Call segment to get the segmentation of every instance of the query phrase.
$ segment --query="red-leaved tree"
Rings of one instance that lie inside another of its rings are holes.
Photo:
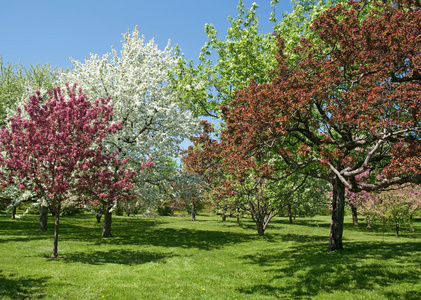
[[[328,181],[333,186],[332,207],[329,250],[339,250],[343,248],[342,241],[345,200],[345,189],[354,192],[382,190],[389,186],[409,182],[421,184],[421,14],[419,1],[384,1],[373,4],[379,9],[374,9],[361,20],[361,12],[367,1],[349,1],[353,9],[347,9],[339,4],[329,9],[313,22],[312,29],[320,36],[320,44],[315,45],[303,38],[300,46],[293,50],[300,59],[293,65],[289,65],[281,37],[279,42],[278,67],[274,72],[272,82],[263,85],[251,82],[250,86],[239,92],[229,106],[222,109],[226,127],[221,138],[224,142],[223,150],[226,164],[240,178],[254,167],[261,176],[269,179],[274,176],[276,169],[283,168],[285,175],[298,172]],[[362,181],[356,179],[364,173],[371,174],[369,179]],[[282,162],[270,164],[276,157],[282,158]],[[258,163],[263,156],[268,164]]]
[[[103,154],[101,143],[108,134],[112,134],[121,128],[120,124],[110,124],[110,119],[112,115],[112,106],[108,104],[109,99],[101,99],[91,103],[81,91],[76,95],[76,83],[71,90],[67,85],[68,99],[61,95],[60,87],[55,89],[45,102],[38,91],[36,95],[31,96],[24,107],[27,116],[24,117],[22,111],[18,108],[16,116],[10,118],[10,128],[2,127],[0,134],[0,145],[2,152],[0,159],[0,167],[9,171],[2,174],[3,185],[13,184],[23,189],[30,189],[40,198],[44,198],[55,216],[55,222],[54,245],[51,257],[57,258],[59,223],[59,219],[63,202],[72,197],[78,197],[80,202],[84,201],[89,203],[100,200],[115,201],[129,198],[133,196],[131,192],[133,172],[124,170],[125,161],[121,161],[114,155]]]
[[[237,143],[232,143],[230,132],[225,128],[217,140],[212,137],[213,128],[210,123],[202,120],[203,132],[201,136],[191,138],[194,144],[188,148],[183,159],[187,172],[199,174],[206,181],[214,196],[215,204],[223,208],[224,214],[229,207],[236,210],[238,224],[240,211],[248,212],[254,221],[259,236],[263,236],[268,224],[284,205],[283,197],[289,197],[301,186],[299,182],[287,191],[280,189],[274,190],[273,185],[279,181],[275,174],[276,169],[266,163],[265,159],[272,155],[268,153],[257,153],[250,158],[244,158],[238,150]]]

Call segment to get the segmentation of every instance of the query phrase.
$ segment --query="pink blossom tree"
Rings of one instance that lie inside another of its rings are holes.
[[[118,201],[135,196],[131,193],[133,172],[125,170],[124,166],[128,160],[120,161],[115,154],[111,155],[103,151],[102,142],[107,135],[116,133],[121,128],[121,124],[111,124],[110,120],[114,110],[107,99],[96,100],[93,104],[87,99],[80,88],[77,96],[75,84],[71,90],[66,83],[68,99],[62,96],[59,86],[53,90],[46,101],[41,97],[40,92],[29,97],[23,113],[19,107],[16,115],[10,118],[10,128],[2,127],[0,133],[0,147],[2,151],[0,157],[1,177],[2,187],[13,184],[22,189],[30,189],[40,198],[44,198],[55,217],[54,247],[51,257],[56,259],[58,247],[59,219],[63,202],[72,197],[78,197],[80,203],[91,203],[97,201]]]
[[[404,226],[409,225],[414,214],[421,209],[421,190],[418,185],[404,185],[397,188],[388,190],[386,191],[355,194],[354,203],[360,211],[367,216],[367,220],[373,220],[377,219],[382,221],[384,225],[388,224],[394,227],[396,237],[398,238],[400,229]]]

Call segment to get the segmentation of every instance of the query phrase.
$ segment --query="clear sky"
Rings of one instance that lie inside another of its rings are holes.
[[[0,0],[0,54],[3,58],[3,62],[21,63],[26,66],[38,63],[44,64],[48,62],[53,66],[64,67],[71,67],[69,57],[82,61],[92,52],[101,55],[110,51],[112,45],[119,51],[122,38],[121,34],[138,25],[140,33],[144,34],[147,40],[154,38],[160,49],[164,48],[170,39],[172,45],[179,44],[187,59],[197,59],[201,48],[207,39],[204,30],[205,23],[214,24],[221,37],[225,36],[229,24],[227,17],[237,15],[238,0],[120,0],[116,1],[106,0],[73,0],[69,1],[55,0]],[[245,8],[250,8],[252,3],[256,2],[260,7],[257,11],[260,16],[261,32],[271,32],[271,24],[268,20],[271,12],[270,0],[245,0]],[[280,0],[276,12],[279,21],[282,11],[292,12],[292,5],[289,0]]]
[[[201,48],[207,39],[204,29],[205,23],[214,24],[220,37],[225,37],[229,25],[228,16],[236,17],[238,0],[120,0],[116,1],[106,0],[0,0],[0,55],[5,63],[21,63],[27,67],[37,63],[66,68],[72,66],[69,57],[82,61],[92,53],[102,55],[110,51],[112,46],[117,50],[121,49],[122,34],[138,26],[140,33],[144,35],[147,41],[154,38],[160,49],[164,49],[170,39],[172,45],[179,44],[186,59],[197,59]],[[261,33],[272,32],[273,23],[268,21],[271,13],[270,0],[244,0],[245,6],[248,10],[255,1],[259,6],[257,12],[259,17]],[[276,15],[279,22],[283,11],[292,12],[292,5],[289,0],[280,0],[276,10]],[[186,148],[191,143],[187,139],[181,144],[182,148]]]

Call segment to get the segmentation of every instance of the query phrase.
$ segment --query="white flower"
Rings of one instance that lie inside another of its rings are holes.
[[[159,176],[158,170],[163,170],[167,164],[168,158],[176,158],[181,150],[180,143],[191,135],[198,133],[199,120],[192,117],[191,113],[175,105],[172,92],[167,84],[169,70],[175,65],[176,61],[168,44],[165,50],[159,50],[153,40],[146,43],[144,37],[139,37],[137,26],[133,31],[123,34],[122,49],[119,53],[114,49],[102,56],[93,54],[82,63],[72,59],[74,68],[71,72],[62,74],[60,81],[61,85],[65,82],[71,84],[75,82],[81,87],[91,101],[102,98],[110,97],[114,113],[113,122],[121,121],[123,126],[122,130],[106,139],[107,147],[111,151],[118,150],[123,157],[129,157],[129,165],[135,169],[147,161],[150,154],[153,158],[156,180]],[[136,179],[138,192],[150,195],[156,195],[156,187],[146,187],[145,180],[140,173]]]

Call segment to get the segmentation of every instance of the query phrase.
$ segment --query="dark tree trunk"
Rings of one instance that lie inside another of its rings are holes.
[[[191,211],[192,221],[196,221],[196,216],[195,207],[194,203],[191,203]]]
[[[262,207],[260,204],[260,201],[258,201],[255,205],[252,200],[251,202],[249,202],[250,207],[250,211],[252,218],[256,225],[256,227],[259,237],[264,237],[265,225]]]
[[[17,210],[16,206],[13,206],[11,219],[16,219],[16,210]]]
[[[51,257],[52,258],[57,258],[58,256],[58,243],[59,225],[59,219],[61,208],[61,203],[58,203],[57,210],[55,213],[55,225],[54,238],[53,251]]]
[[[48,207],[41,205],[40,204],[40,209],[39,226],[39,231],[47,231],[48,212]]]
[[[353,223],[353,225],[358,226],[358,219],[357,208],[351,203],[349,203],[350,208],[351,208]]]
[[[259,237],[263,237],[264,235],[265,230],[263,222],[262,223],[259,219],[259,221],[256,221],[256,225]]]
[[[397,237],[399,237],[399,225],[395,225],[397,226],[394,228],[396,228],[395,235]]]
[[[240,208],[236,207],[236,225],[238,226],[242,225],[240,223],[240,216],[239,209]]]
[[[329,251],[339,250],[343,250],[342,240],[344,220],[345,195],[345,187],[343,183],[336,177],[333,187],[332,211],[331,216],[331,222],[329,238]]]
[[[287,207],[288,215],[289,219],[289,223],[292,224],[293,224],[293,220],[292,211],[291,204],[288,204]]]
[[[101,213],[99,213],[95,214],[95,216],[98,224],[99,223],[101,222],[102,214]]]
[[[222,211],[222,221],[226,221],[227,210],[227,206],[225,205],[224,204]]]
[[[110,211],[111,208],[107,205],[105,205],[104,212],[104,221],[103,226],[102,237],[110,237],[112,236],[111,232],[112,214]]]

